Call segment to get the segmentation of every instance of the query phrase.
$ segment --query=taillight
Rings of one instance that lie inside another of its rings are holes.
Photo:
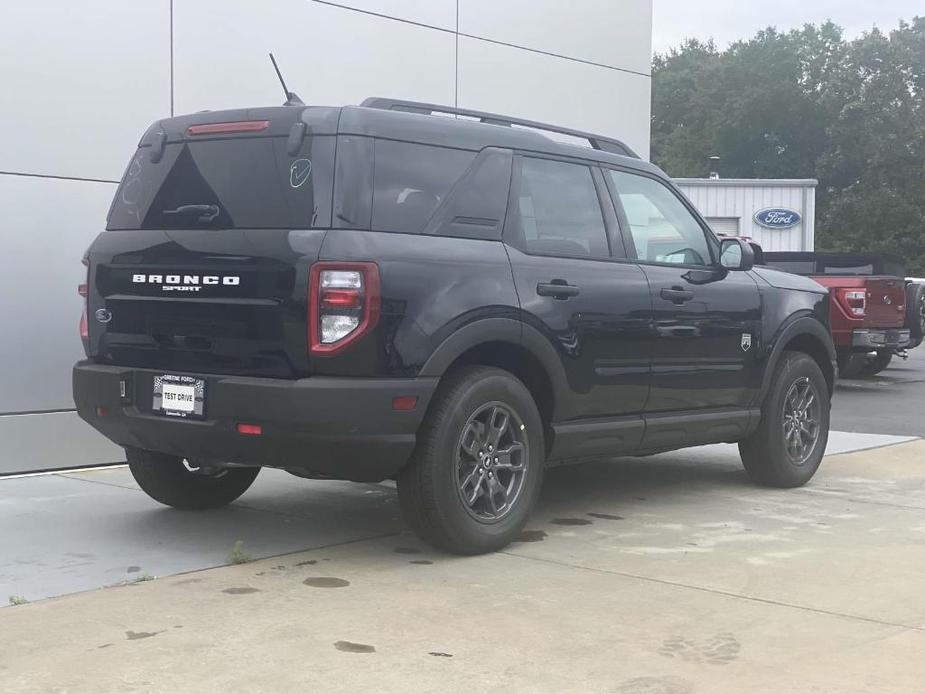
[[[81,261],[87,269],[87,275],[86,282],[78,285],[78,293],[83,299],[83,304],[79,327],[80,335],[86,346],[89,342],[88,319],[89,267],[89,260],[85,258]]]
[[[378,269],[374,263],[347,263],[322,262],[313,264],[310,275],[308,320],[310,351],[316,354],[332,354],[348,346],[372,330],[378,322],[380,311],[380,283]]]
[[[866,314],[866,304],[867,296],[865,290],[840,290],[840,296],[844,307],[851,317],[863,318]]]

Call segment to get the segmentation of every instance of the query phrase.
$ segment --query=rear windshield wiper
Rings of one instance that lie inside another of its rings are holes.
[[[201,223],[210,223],[219,215],[220,211],[219,206],[212,204],[189,204],[180,206],[173,209],[166,209],[161,212],[166,215],[198,214],[199,216],[197,221]]]

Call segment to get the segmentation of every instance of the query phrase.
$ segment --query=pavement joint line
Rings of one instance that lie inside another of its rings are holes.
[[[55,476],[75,481],[90,483],[121,489],[138,492],[143,491],[137,487],[133,487],[100,480],[90,479],[83,477],[72,476],[70,473],[57,473]]]
[[[34,477],[55,476],[85,472],[91,472],[115,469],[120,469],[129,467],[126,463],[117,463],[113,464],[102,464],[86,467],[69,469],[67,468],[58,468],[33,472],[9,474],[0,475],[0,482],[10,479],[17,479]]]
[[[796,489],[789,491],[797,493],[811,495],[818,497],[834,500],[860,504],[873,505],[912,511],[921,512],[925,511],[925,507],[883,502],[876,501],[847,496],[839,496],[834,494],[808,489]]]
[[[829,453],[824,454],[824,457],[832,457],[870,451],[913,443],[923,439],[918,436],[913,436],[906,434],[870,434],[866,432],[839,431],[829,433],[841,433],[856,434],[866,436],[889,436],[906,439],[905,440],[871,445],[846,451]]]
[[[533,557],[508,551],[501,551],[500,554],[531,561],[603,574],[616,576],[727,597],[734,599],[809,612],[817,614],[917,632],[925,632],[925,626],[919,626],[899,623],[829,610],[814,607],[753,596],[744,595],[728,591],[636,574],[609,569],[568,563],[545,558]]]

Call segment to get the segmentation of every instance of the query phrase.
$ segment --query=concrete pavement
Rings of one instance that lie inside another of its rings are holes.
[[[477,558],[456,558],[433,552],[392,525],[390,503],[374,498],[367,510],[381,521],[385,536],[270,559],[101,590],[0,610],[0,692],[118,692],[477,691],[503,687],[513,691],[657,693],[714,692],[919,692],[925,679],[925,599],[920,594],[925,558],[925,442],[916,442],[828,457],[812,485],[789,492],[752,487],[738,465],[702,450],[643,460],[629,459],[550,471],[541,504],[522,539],[505,552]]]
[[[297,479],[282,471],[263,470],[253,486],[231,507],[205,513],[175,511],[157,504],[140,491],[126,468],[62,473],[48,476],[0,479],[0,527],[13,529],[0,534],[0,611],[11,595],[33,600],[97,588],[150,576],[163,576],[226,564],[235,541],[242,541],[242,550],[255,559],[396,533],[403,530],[393,484],[371,485]],[[741,471],[737,447],[719,444],[648,458],[645,464],[714,464]],[[901,442],[907,438],[833,432],[826,452],[832,454]],[[670,480],[655,480],[656,484],[670,484]]]

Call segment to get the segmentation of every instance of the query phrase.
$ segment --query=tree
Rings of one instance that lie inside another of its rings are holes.
[[[721,173],[728,177],[759,178],[818,178],[818,246],[834,250],[869,250],[899,253],[908,259],[910,272],[925,274],[925,18],[918,18],[886,35],[874,29],[855,41],[846,41],[840,28],[831,23],[781,33],[771,27],[720,52],[712,43],[690,41],[664,55],[655,56],[653,67],[653,160],[673,176],[706,176],[711,155],[721,156]]]

